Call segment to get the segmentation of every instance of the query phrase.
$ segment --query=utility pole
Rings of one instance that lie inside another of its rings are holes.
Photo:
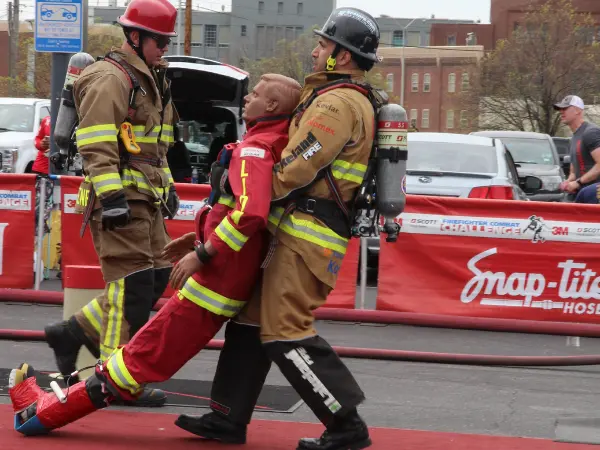
[[[177,55],[181,55],[182,51],[181,44],[182,35],[181,37],[182,13],[182,0],[178,0],[177,24]]]
[[[12,2],[8,2],[8,11],[7,9],[8,17],[8,31],[9,39],[8,48],[9,52],[8,59],[8,71],[9,77],[14,78],[13,68],[14,64],[13,57],[13,45],[12,47],[13,33],[12,6]]]
[[[191,34],[192,12],[192,0],[186,0],[186,4],[185,27],[185,36],[184,53],[187,57],[191,55]]]
[[[12,16],[13,24],[13,31],[11,35],[11,53],[13,60],[12,68],[13,70],[12,78],[16,79],[17,75],[18,55],[19,33],[20,29],[19,16],[19,0],[13,0],[13,12]]]

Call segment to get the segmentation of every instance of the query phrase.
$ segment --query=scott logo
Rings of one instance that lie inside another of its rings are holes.
[[[552,230],[552,235],[557,236],[568,236],[569,234],[569,228],[567,227],[553,227]]]

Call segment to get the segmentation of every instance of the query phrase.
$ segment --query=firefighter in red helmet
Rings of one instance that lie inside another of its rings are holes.
[[[84,227],[89,226],[106,285],[105,291],[68,320],[45,327],[46,340],[54,352],[60,372],[65,376],[73,373],[80,348],[85,345],[95,357],[105,360],[117,347],[126,343],[148,321],[151,309],[167,287],[172,266],[169,260],[161,258],[161,251],[170,241],[163,220],[176,214],[179,202],[166,158],[167,151],[172,142],[176,119],[166,74],[167,62],[163,59],[174,33],[177,11],[167,0],[132,0],[118,22],[123,28],[126,40],[120,49],[116,49],[85,69],[73,87],[74,101],[79,120],[76,136],[77,149],[83,157],[85,177],[78,194],[78,210],[83,213]],[[155,389],[148,389],[133,403],[137,406],[162,406],[166,400],[165,393]],[[79,380],[72,376],[68,381],[72,385]]]

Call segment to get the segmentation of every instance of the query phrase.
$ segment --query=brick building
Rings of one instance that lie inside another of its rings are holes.
[[[379,55],[383,57],[383,62],[377,66],[387,83],[387,90],[398,98],[402,97],[402,85],[404,84],[404,106],[409,115],[409,120],[414,121],[419,131],[467,133],[474,130],[469,118],[468,112],[461,109],[461,94],[469,89],[470,74],[484,55],[485,51],[482,45],[457,47],[397,48],[380,48]],[[404,83],[402,83],[402,64],[403,58],[405,63]]]
[[[487,52],[491,50],[495,47],[494,28],[494,24],[481,24],[474,23],[470,24],[433,24],[431,30],[431,45],[436,46],[453,46],[476,45],[482,45]]]
[[[483,45],[486,50],[492,50],[498,40],[510,37],[515,28],[521,24],[532,3],[544,4],[546,0],[491,0],[490,24],[432,24],[431,31],[431,46],[466,45],[467,33],[472,33],[473,38],[471,42]],[[600,26],[600,0],[572,0],[575,7],[579,12],[591,13],[595,20]],[[594,33],[596,41],[600,41],[600,27],[596,27]]]

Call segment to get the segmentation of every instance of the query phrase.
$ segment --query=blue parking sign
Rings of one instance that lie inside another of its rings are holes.
[[[35,51],[41,52],[76,53],[82,51],[82,42],[83,20],[88,20],[82,16],[82,0],[36,0],[35,41]]]

